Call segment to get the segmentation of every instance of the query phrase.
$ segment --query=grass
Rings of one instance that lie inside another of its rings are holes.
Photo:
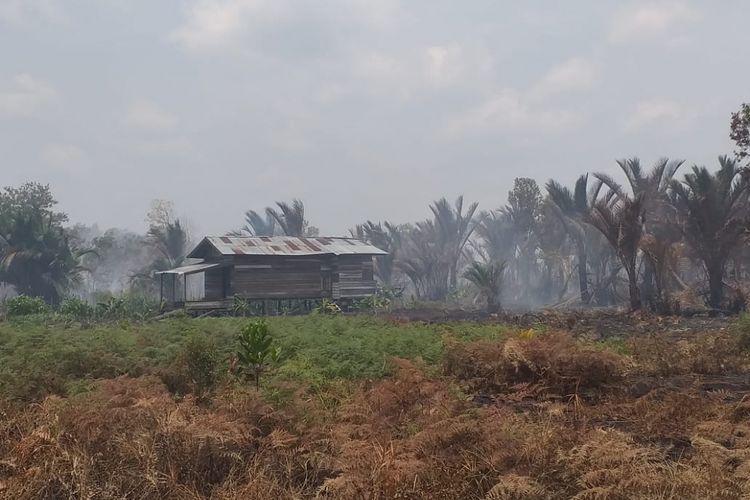
[[[109,378],[124,374],[136,376],[169,368],[192,336],[206,336],[215,344],[221,360],[229,359],[236,347],[236,335],[245,319],[231,318],[176,318],[156,322],[132,323],[125,321],[83,327],[79,324],[58,322],[43,315],[26,319],[0,322],[0,391],[21,399],[35,399],[48,394],[66,394],[71,385],[80,386],[77,381],[95,378]],[[282,360],[275,377],[295,380],[317,386],[339,379],[357,380],[382,378],[390,373],[389,358],[419,359],[432,366],[440,360],[445,335],[466,341],[502,338],[510,329],[499,325],[472,323],[432,325],[420,324],[394,324],[380,318],[364,316],[353,317],[313,315],[304,317],[278,317],[269,319],[270,331],[282,353]]]

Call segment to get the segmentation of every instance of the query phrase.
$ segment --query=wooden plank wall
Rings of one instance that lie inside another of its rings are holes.
[[[211,269],[205,272],[205,279],[204,283],[205,289],[205,293],[204,298],[207,300],[216,300],[224,298],[225,290],[224,281],[224,277],[228,270],[227,268],[221,268],[217,269]]]
[[[333,298],[360,298],[375,294],[377,290],[376,282],[373,275],[373,260],[372,256],[362,255],[345,255],[336,257],[334,265],[334,283]]]
[[[317,257],[252,256],[236,255],[234,259],[234,266],[231,278],[230,293],[253,299],[274,298],[317,298],[330,297],[330,290],[323,290],[323,281],[321,269],[324,258]]]

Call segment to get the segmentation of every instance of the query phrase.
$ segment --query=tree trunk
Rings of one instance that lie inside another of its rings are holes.
[[[496,296],[490,294],[490,295],[487,296],[487,312],[491,314],[496,313],[499,309],[498,301]]]
[[[707,265],[707,271],[709,279],[709,306],[714,309],[721,309],[723,298],[723,280],[724,268],[723,263],[712,263],[711,265]]]
[[[457,269],[458,265],[457,262],[453,264],[452,264],[449,271],[449,289],[454,291],[457,287]]]
[[[591,298],[589,292],[587,278],[588,280],[587,271],[587,254],[580,244],[579,246],[578,251],[578,272],[580,296],[580,299],[583,304],[588,304]]]
[[[644,268],[641,286],[641,291],[644,304],[653,310],[654,308],[658,309],[658,299],[655,295],[654,278],[654,264],[651,258],[644,256],[643,263],[644,261]]]
[[[640,310],[641,306],[640,292],[637,281],[637,275],[634,265],[632,268],[630,267],[626,270],[628,277],[630,307],[632,311]]]

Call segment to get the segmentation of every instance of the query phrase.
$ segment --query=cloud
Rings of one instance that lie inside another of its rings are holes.
[[[665,99],[651,99],[643,101],[637,103],[635,109],[626,123],[626,129],[632,131],[646,128],[657,127],[664,128],[668,130],[682,130],[690,123],[690,117],[688,111],[681,105],[671,100]]]
[[[29,115],[33,114],[41,107],[55,98],[57,94],[55,90],[51,85],[44,81],[33,77],[27,74],[19,74],[13,80],[13,84],[3,89],[0,86],[0,115],[4,114],[9,115]]]
[[[523,94],[514,89],[501,89],[478,106],[451,123],[447,129],[450,135],[487,131],[492,132],[514,133],[518,132],[523,133],[531,132],[538,133],[558,133],[579,125],[581,118],[577,113],[564,109],[532,105]]]
[[[634,8],[622,10],[615,15],[609,34],[609,41],[613,43],[623,43],[656,37],[676,40],[671,35],[672,30],[677,26],[694,22],[700,19],[700,13],[683,1],[673,0],[660,1],[641,4]],[[684,37],[675,38],[684,41]]]
[[[61,171],[70,175],[78,175],[86,172],[88,168],[84,151],[76,145],[64,143],[51,143],[44,146],[41,153],[43,161],[49,165],[52,169]]]
[[[40,18],[55,21],[64,18],[57,0],[0,0],[0,23],[19,24],[24,22],[31,18],[38,19]]]
[[[147,100],[137,99],[132,102],[125,116],[124,120],[125,124],[131,127],[152,131],[164,131],[173,128],[177,121],[174,116],[161,109],[153,103]]]
[[[493,59],[487,51],[481,48],[468,48],[455,43],[446,45],[439,45],[428,47],[425,52],[426,60],[426,76],[429,82],[438,86],[472,83],[486,79],[493,67]]]
[[[573,58],[549,70],[531,90],[531,93],[538,97],[546,97],[558,94],[564,92],[573,91],[588,90],[594,87],[597,82],[598,76],[598,69],[596,65],[582,58]]]
[[[558,65],[554,66],[537,81],[526,89],[504,88],[490,92],[479,105],[451,121],[447,129],[450,135],[488,131],[492,133],[500,132],[509,134],[516,133],[524,134],[529,133],[555,134],[577,127],[583,122],[583,115],[579,110],[569,109],[554,102],[551,98],[565,92],[585,90],[595,87],[598,77],[598,69],[594,64],[581,58],[573,58]]]
[[[225,46],[246,29],[251,21],[259,22],[266,21],[276,16],[285,9],[285,2],[281,0],[200,0],[189,9],[186,23],[171,33],[170,39],[192,50],[207,50],[221,48]]]

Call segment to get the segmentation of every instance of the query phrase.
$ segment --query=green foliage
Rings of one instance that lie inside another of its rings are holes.
[[[10,298],[5,301],[5,312],[8,317],[15,317],[26,316],[45,313],[49,311],[49,307],[43,298],[24,295],[20,295],[15,297]]]
[[[102,320],[121,320],[125,319],[141,321],[148,319],[159,313],[160,309],[160,305],[157,300],[143,294],[134,293],[130,293],[119,297],[110,297],[96,304],[96,318]]]
[[[242,297],[234,295],[231,310],[233,315],[238,316],[249,316],[251,313],[251,305],[250,301]]]
[[[68,219],[66,215],[53,210],[56,203],[48,186],[34,183],[27,183],[18,188],[6,188],[0,192],[0,281],[12,284],[20,294],[44,297],[49,303],[57,303],[63,293],[78,283],[84,270],[80,263],[80,259],[86,252],[73,249],[68,240],[68,235],[61,224]]]
[[[331,315],[340,314],[342,311],[340,307],[336,302],[329,299],[324,299],[314,308],[313,312],[317,314],[327,314]]]
[[[248,324],[241,329],[238,336],[239,348],[236,354],[237,365],[236,369],[239,375],[248,380],[253,379],[258,389],[260,386],[260,377],[269,367],[271,363],[278,363],[280,356],[281,348],[274,346],[274,339],[270,336],[267,322],[263,320],[257,320]]]
[[[95,318],[95,308],[86,302],[76,297],[65,298],[61,304],[59,309],[59,313],[78,321],[87,321]]]
[[[392,301],[388,293],[383,293],[379,290],[376,294],[366,297],[355,302],[354,308],[360,311],[370,311],[374,312],[391,310],[390,309]]]
[[[498,264],[494,263],[485,264],[477,262],[473,262],[463,276],[476,287],[480,296],[484,297],[487,303],[487,312],[494,313],[500,308],[499,300],[502,284],[503,277],[507,263],[503,262]]]
[[[44,321],[20,321],[0,322],[0,393],[16,399],[38,399],[50,394],[68,394],[72,386],[93,378],[110,378],[125,374],[136,376],[148,373],[160,375],[173,392],[185,394],[193,390],[192,379],[175,361],[184,358],[185,347],[193,337],[209,338],[216,348],[217,360],[236,357],[238,330],[246,327],[248,320],[240,318],[172,318],[151,322],[101,321],[84,325],[56,320],[55,316],[43,315]],[[502,325],[467,322],[447,324],[397,323],[375,316],[312,315],[267,318],[267,327],[273,334],[273,348],[279,347],[284,354],[273,371],[266,373],[264,385],[271,387],[282,381],[298,381],[307,386],[323,387],[344,380],[378,379],[391,373],[390,358],[420,359],[431,367],[440,361],[443,351],[442,336],[448,335],[461,341],[504,338],[510,330]]]
[[[179,366],[184,370],[193,393],[198,400],[206,399],[216,385],[218,379],[219,365],[219,355],[215,344],[205,336],[194,335],[189,338],[178,359]]]

